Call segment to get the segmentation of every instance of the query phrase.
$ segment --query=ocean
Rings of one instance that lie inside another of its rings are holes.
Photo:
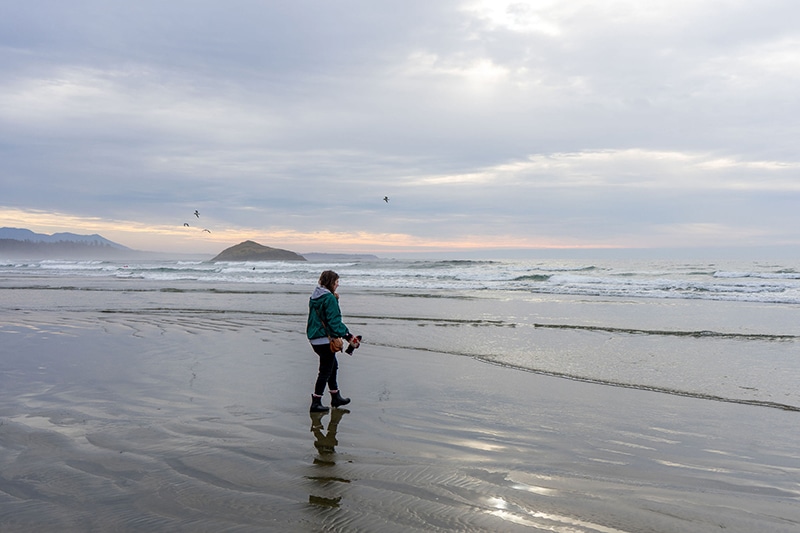
[[[800,350],[800,263],[657,260],[650,261],[530,260],[390,260],[325,263],[312,262],[96,261],[0,261],[0,288],[59,291],[77,296],[90,289],[128,294],[120,306],[179,305],[176,294],[191,292],[204,309],[263,313],[263,294],[282,294],[285,307],[273,311],[303,315],[306,298],[323,269],[334,269],[341,275],[342,310],[372,345],[447,352],[517,369],[577,380],[800,411]],[[80,308],[81,300],[76,297],[71,305]]]
[[[390,260],[347,262],[323,264],[312,262],[244,262],[162,261],[132,262],[50,260],[27,262],[0,259],[0,276],[42,278],[72,276],[93,278],[137,279],[161,282],[193,281],[210,283],[310,285],[315,281],[321,267],[334,269],[347,279],[350,287],[382,289],[505,291],[600,297],[628,297],[730,301],[784,304],[800,304],[800,263],[750,262],[616,261],[428,260]]]

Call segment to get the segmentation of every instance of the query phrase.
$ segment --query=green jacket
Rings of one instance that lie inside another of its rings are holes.
[[[342,321],[341,314],[337,298],[329,291],[318,286],[309,300],[309,311],[306,334],[309,340],[317,338],[327,337],[329,334],[334,337],[345,337],[349,335],[349,330]],[[321,320],[321,316],[327,324],[327,332]]]

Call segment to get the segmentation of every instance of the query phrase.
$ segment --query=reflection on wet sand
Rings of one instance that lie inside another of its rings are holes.
[[[335,448],[338,444],[337,435],[338,426],[344,414],[349,413],[348,409],[332,409],[331,416],[326,430],[323,419],[328,413],[310,413],[311,421],[311,431],[315,438],[314,445],[319,454],[313,459],[313,464],[319,467],[332,467],[336,465],[335,456]],[[310,479],[318,482],[321,489],[327,491],[337,483],[351,483],[348,479],[332,475],[320,475],[316,476],[306,476]],[[329,495],[323,496],[311,494],[309,498],[309,503],[316,505],[331,507],[338,507],[342,497],[341,495]]]

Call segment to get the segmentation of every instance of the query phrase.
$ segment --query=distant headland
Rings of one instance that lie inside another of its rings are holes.
[[[330,253],[313,252],[307,253],[300,254],[311,262],[327,262],[350,261],[379,261],[382,259],[376,255],[368,254],[358,254],[336,253]]]
[[[97,234],[87,235],[80,235],[72,233],[55,233],[51,235],[36,233],[27,229],[3,227],[0,231],[0,253],[9,257],[42,258],[60,258],[64,259],[83,258],[109,259],[130,256],[138,252],[107,239]]]

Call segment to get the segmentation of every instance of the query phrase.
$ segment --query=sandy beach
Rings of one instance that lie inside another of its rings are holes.
[[[384,318],[349,320],[367,341],[352,357],[340,354],[340,385],[351,405],[314,418],[307,412],[317,363],[302,333],[306,295],[296,289],[239,301],[237,295],[93,290],[67,292],[17,288],[5,291],[0,323],[0,395],[0,530],[11,531],[464,531],[657,532],[686,531],[787,532],[800,530],[800,435],[797,412],[590,383],[531,373],[443,351],[399,348],[368,342],[379,337]],[[408,334],[420,336],[418,325],[409,324]]]

